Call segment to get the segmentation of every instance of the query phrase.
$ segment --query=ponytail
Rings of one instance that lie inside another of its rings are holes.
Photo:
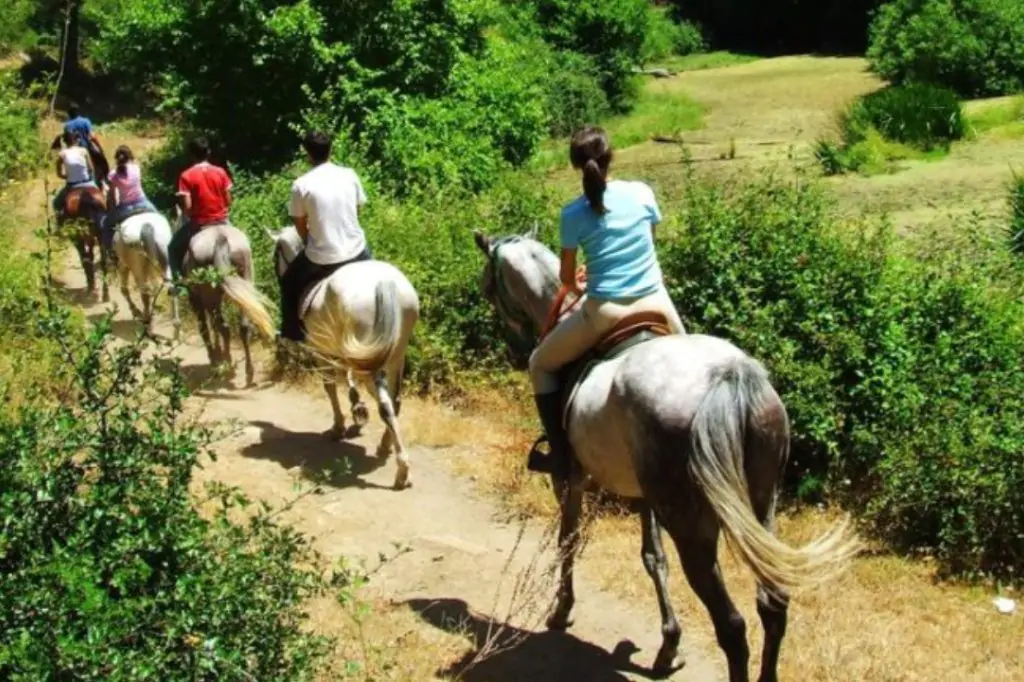
[[[585,164],[583,170],[583,186],[585,195],[592,209],[599,215],[603,215],[608,212],[604,205],[603,199],[607,184],[605,177],[605,172],[602,171],[597,161],[593,159],[589,159]]]
[[[570,144],[570,159],[574,167],[582,171],[582,180],[584,193],[592,210],[600,216],[608,213],[604,203],[604,194],[607,187],[607,176],[612,157],[612,149],[606,132],[600,127],[587,126],[577,132],[573,137]]]

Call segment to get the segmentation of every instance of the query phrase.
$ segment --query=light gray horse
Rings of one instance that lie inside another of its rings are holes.
[[[122,293],[134,318],[142,320],[147,333],[152,333],[154,301],[164,284],[172,281],[168,255],[168,247],[172,234],[168,220],[159,212],[147,212],[128,217],[117,226],[113,239],[113,248],[118,260],[118,269]],[[178,298],[170,295],[175,340],[179,337],[180,329]],[[132,279],[141,294],[142,308],[136,306],[130,295],[129,283]]]
[[[240,335],[245,356],[246,383],[250,386],[254,384],[255,374],[250,345],[251,328],[255,327],[258,333],[268,339],[273,339],[276,331],[273,319],[268,310],[269,302],[256,288],[250,243],[248,237],[239,229],[229,224],[217,224],[203,227],[190,241],[181,271],[186,279],[201,269],[209,269],[217,272],[216,280],[205,281],[200,277],[194,278],[188,285],[190,303],[198,319],[200,333],[212,366],[232,368],[230,328],[224,318],[223,303],[225,297],[235,304],[241,312]],[[176,213],[178,229],[181,229],[183,219],[179,208]],[[211,323],[218,335],[215,343],[210,334]]]
[[[411,486],[408,454],[401,437],[398,422],[401,406],[401,391],[407,349],[419,316],[419,298],[412,285],[400,270],[385,261],[371,260],[345,265],[310,290],[303,304],[302,320],[307,330],[306,346],[325,367],[324,387],[332,406],[334,417],[333,433],[340,438],[348,434],[332,375],[343,372],[347,375],[356,426],[365,422],[365,407],[359,402],[353,375],[363,379],[372,386],[377,400],[379,414],[386,427],[376,454],[385,459],[394,451],[398,460],[394,486],[397,491]],[[266,231],[274,245],[274,263],[279,279],[305,246],[294,225],[277,232]]]
[[[661,543],[661,526],[665,527],[675,544],[689,583],[708,610],[720,645],[727,657],[730,682],[747,682],[749,652],[743,619],[726,592],[716,554],[721,532],[759,581],[757,607],[766,633],[759,682],[775,682],[780,647],[785,632],[790,592],[828,581],[846,568],[859,547],[843,523],[807,546],[795,550],[774,536],[772,526],[777,493],[789,451],[789,425],[786,410],[762,366],[727,341],[704,335],[671,335],[648,341],[599,366],[581,383],[568,416],[567,427],[575,458],[569,480],[552,479],[561,507],[561,582],[549,628],[568,628],[575,598],[572,577],[584,487],[591,484],[640,503],[643,563],[654,583],[661,613],[663,642],[653,666],[657,674],[668,674],[676,667],[681,634],[667,591],[667,561]],[[513,327],[518,335],[535,339],[559,290],[558,258],[530,235],[493,241],[477,232],[475,241],[486,258],[482,287],[504,323]]]

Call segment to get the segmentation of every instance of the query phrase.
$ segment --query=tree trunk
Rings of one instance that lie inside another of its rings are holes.
[[[83,0],[68,0],[67,13],[65,20],[64,36],[64,46],[62,66],[65,75],[74,76],[80,73],[81,66],[80,61],[81,52],[80,47],[80,24],[81,4]]]

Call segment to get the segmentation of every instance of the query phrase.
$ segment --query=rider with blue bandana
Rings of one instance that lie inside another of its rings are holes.
[[[673,333],[685,333],[681,320],[667,293],[654,245],[654,232],[662,217],[653,192],[646,183],[611,179],[608,175],[613,153],[607,135],[600,127],[586,127],[573,136],[570,148],[570,159],[574,167],[582,172],[583,194],[562,209],[560,221],[561,260],[560,279],[563,285],[580,295],[576,277],[578,249],[583,249],[587,268],[586,301],[551,331],[537,347],[530,358],[530,374],[539,414],[551,451],[546,456],[535,448],[530,454],[528,466],[531,470],[565,476],[569,473],[570,445],[562,421],[563,402],[557,373],[561,368],[582,356],[621,321],[638,313],[653,312],[664,314]]]

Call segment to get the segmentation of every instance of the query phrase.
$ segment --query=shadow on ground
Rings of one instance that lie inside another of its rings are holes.
[[[299,467],[304,478],[336,488],[356,487],[361,488],[390,489],[390,486],[383,486],[367,481],[362,478],[385,465],[387,460],[369,456],[363,446],[348,442],[335,440],[325,433],[303,432],[290,432],[266,421],[252,421],[251,425],[261,429],[261,441],[245,447],[241,452],[245,457],[275,461],[288,470]]]
[[[441,630],[470,638],[474,648],[459,661],[437,672],[438,676],[455,678],[467,682],[628,682],[623,671],[654,679],[650,670],[635,664],[629,659],[640,650],[631,641],[623,640],[610,652],[581,640],[568,633],[548,631],[536,633],[495,622],[472,611],[463,600],[447,598],[443,599],[411,599],[401,604],[416,612],[424,621]],[[494,652],[476,661],[480,651],[485,649]]]

